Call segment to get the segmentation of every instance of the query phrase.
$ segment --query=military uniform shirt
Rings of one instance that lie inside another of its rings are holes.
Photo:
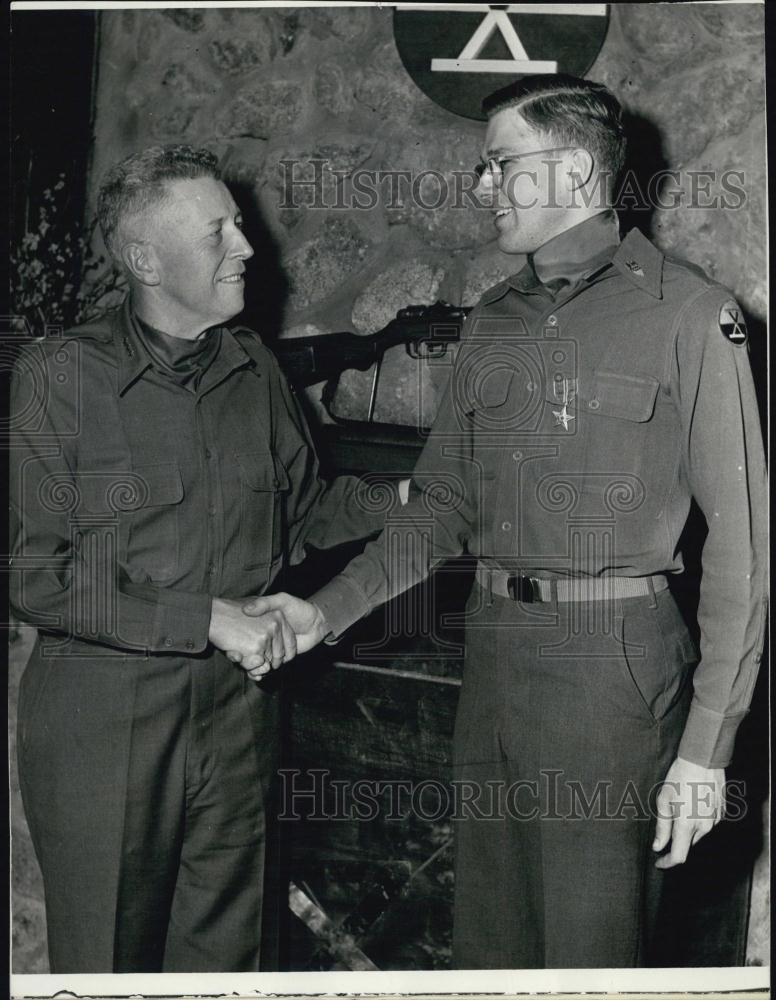
[[[306,424],[272,354],[248,328],[222,328],[207,335],[220,338],[218,353],[203,373],[196,392],[154,369],[127,299],[122,307],[65,335],[23,348],[12,383],[11,532],[13,543],[11,590],[13,607],[20,619],[75,639],[125,649],[187,655],[207,648],[212,597],[239,599],[265,592],[286,565],[300,563],[307,545],[325,548],[379,531],[384,517],[362,500],[362,486],[355,476],[323,482]]]
[[[468,318],[452,374],[431,433],[414,472],[410,503],[386,522],[386,531],[315,597],[334,638],[376,606],[422,579],[437,562],[468,550],[486,564],[537,577],[643,577],[683,570],[678,544],[693,497],[708,521],[700,597],[701,659],[694,676],[694,698],[678,755],[704,766],[725,766],[730,760],[736,730],[749,705],[763,642],[767,542],[764,455],[743,324],[731,294],[691,264],[666,257],[635,229],[621,243],[608,217],[595,217],[548,242],[518,274],[489,290]],[[570,278],[553,294],[536,276],[551,282],[565,270]]]

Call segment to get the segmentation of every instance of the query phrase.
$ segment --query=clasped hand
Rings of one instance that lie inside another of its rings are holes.
[[[317,606],[283,592],[246,601],[214,599],[212,604],[209,640],[234,662],[240,664],[253,679],[258,680],[268,672],[291,660],[299,653],[306,652],[323,639],[325,631],[323,618]]]

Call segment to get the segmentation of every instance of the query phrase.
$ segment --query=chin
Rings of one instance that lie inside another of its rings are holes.
[[[531,252],[530,250],[525,248],[524,242],[517,233],[506,233],[499,235],[497,242],[499,248],[502,252],[515,255],[524,254]]]

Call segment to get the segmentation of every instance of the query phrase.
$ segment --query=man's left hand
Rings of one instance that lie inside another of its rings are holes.
[[[666,869],[686,861],[691,846],[708,833],[720,820],[724,814],[724,796],[725,770],[708,768],[677,757],[668,772],[657,798],[657,822],[655,839],[652,846],[654,851],[660,852],[670,843],[670,850],[655,862],[657,868]]]

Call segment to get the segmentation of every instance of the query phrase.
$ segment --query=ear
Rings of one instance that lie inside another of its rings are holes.
[[[156,263],[155,255],[150,243],[131,242],[124,244],[121,250],[122,262],[130,275],[139,282],[145,285],[154,286],[160,284],[160,277]]]
[[[594,161],[592,156],[585,148],[575,148],[571,153],[567,172],[568,182],[570,190],[576,190],[582,188],[589,182],[594,170]]]

